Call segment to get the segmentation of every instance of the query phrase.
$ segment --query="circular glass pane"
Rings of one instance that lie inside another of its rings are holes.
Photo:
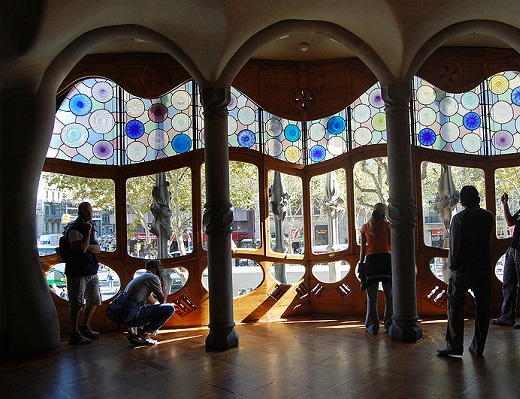
[[[473,112],[468,112],[468,113],[464,115],[463,120],[464,126],[469,130],[474,130],[478,128],[480,126],[481,122],[480,116],[477,113]]]
[[[513,114],[513,110],[510,104],[504,101],[499,101],[494,104],[491,108],[490,113],[492,119],[498,123],[504,124],[512,120],[514,115]]]
[[[495,75],[490,79],[490,83],[489,84],[491,92],[498,95],[504,93],[509,87],[509,82],[507,78],[502,75]]]
[[[442,138],[447,142],[453,142],[458,139],[460,134],[460,130],[459,128],[455,123],[451,122],[446,122],[441,128],[441,129],[440,133]]]
[[[467,92],[462,95],[462,97],[461,101],[464,108],[468,110],[472,110],[478,107],[479,103],[479,99],[476,93],[472,92]]]
[[[90,115],[89,120],[90,125],[96,133],[105,134],[111,131],[115,125],[115,121],[112,113],[105,109],[101,109],[95,111]]]
[[[173,138],[172,143],[172,147],[176,152],[180,153],[184,153],[190,150],[192,142],[191,143],[191,138],[185,134],[178,134]]]
[[[64,144],[72,148],[76,148],[80,147],[85,144],[88,139],[88,131],[86,127],[80,124],[75,123],[71,123],[71,124],[64,126],[61,132],[61,138]]]
[[[514,140],[513,136],[510,132],[503,130],[497,132],[493,135],[492,142],[493,146],[499,150],[503,151],[509,149],[513,144]]]
[[[467,152],[474,153],[478,152],[480,149],[482,141],[481,140],[479,135],[472,133],[465,135],[462,140],[462,144]]]
[[[282,132],[283,131],[283,127],[279,119],[270,118],[266,123],[266,131],[270,136],[275,137],[279,136]]]
[[[86,115],[90,112],[92,108],[92,104],[91,99],[87,96],[83,94],[76,94],[70,99],[69,106],[71,112],[78,116],[82,116]]]
[[[311,140],[318,141],[324,138],[325,134],[325,128],[323,124],[319,123],[314,123],[310,126],[309,131],[309,136]]]
[[[440,101],[439,108],[441,113],[446,116],[452,116],[456,114],[458,110],[458,102],[452,97],[445,97]]]
[[[169,141],[169,137],[165,131],[160,129],[157,129],[153,131],[148,135],[148,143],[150,147],[156,150],[161,150],[166,147]]]
[[[363,123],[369,120],[371,114],[369,106],[368,106],[364,104],[356,105],[353,109],[352,116],[355,121],[359,123]]]
[[[326,150],[323,146],[319,145],[316,145],[311,148],[310,153],[310,157],[313,162],[319,162],[325,159],[326,154]]]
[[[127,156],[131,161],[136,162],[142,161],[145,158],[146,154],[146,147],[143,143],[136,141],[131,143],[127,146],[126,151]]]
[[[430,146],[434,144],[436,140],[436,135],[434,131],[432,129],[428,128],[424,128],[419,132],[418,139],[422,146]]]
[[[433,124],[436,120],[436,116],[435,112],[432,108],[426,107],[422,109],[421,109],[418,114],[418,122],[424,126],[429,126]]]
[[[417,98],[418,102],[424,105],[428,105],[433,103],[435,101],[436,97],[435,91],[432,86],[425,85],[423,85],[417,89]]]
[[[252,147],[255,143],[256,139],[255,135],[252,131],[248,129],[244,129],[238,133],[237,139],[240,146],[245,147],[243,148],[248,148]]]
[[[361,127],[361,128],[356,129],[354,133],[354,141],[361,145],[366,145],[370,143],[372,139],[372,134],[371,130],[365,127]]]
[[[148,115],[151,121],[156,122],[154,123],[159,123],[164,121],[168,115],[168,111],[166,107],[166,106],[160,103],[156,103],[151,106],[148,111]]]
[[[92,88],[92,94],[93,98],[102,103],[106,103],[107,102],[113,98],[113,89],[111,85],[107,82],[106,81],[102,81],[95,84]]]
[[[126,104],[126,112],[129,116],[133,118],[137,118],[143,114],[145,109],[145,108],[144,104],[142,100],[138,98],[134,98],[129,100]]]
[[[342,118],[338,116],[333,116],[335,117],[330,118],[328,122],[327,123],[327,129],[331,134],[336,135],[341,133],[345,130],[346,124],[345,120]]]
[[[254,123],[255,119],[255,111],[250,107],[242,107],[238,112],[238,118],[241,124],[246,125],[246,126],[251,124]]]
[[[301,131],[300,130],[296,125],[290,124],[284,129],[285,136],[289,142],[294,142],[298,141],[301,135]]]
[[[125,127],[125,132],[128,137],[132,139],[137,139],[141,137],[144,133],[145,132],[145,128],[142,122],[134,119],[128,122]]]
[[[181,90],[174,92],[172,95],[171,101],[174,108],[181,111],[187,109],[191,104],[191,98],[190,94],[186,91],[182,90]]]
[[[107,141],[103,140],[95,143],[93,147],[93,152],[95,156],[99,159],[104,160],[111,158],[113,154],[113,147],[111,143]]]

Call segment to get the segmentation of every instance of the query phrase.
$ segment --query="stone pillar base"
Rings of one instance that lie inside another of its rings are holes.
[[[389,329],[389,335],[392,340],[396,341],[409,342],[411,343],[419,341],[423,338],[422,333],[422,328],[416,323],[416,319],[409,319],[407,320],[401,320],[399,321],[393,320],[392,324]]]
[[[221,329],[215,328],[210,328],[210,332],[206,338],[205,345],[206,351],[223,351],[231,348],[238,347],[239,337],[234,328],[235,327]]]

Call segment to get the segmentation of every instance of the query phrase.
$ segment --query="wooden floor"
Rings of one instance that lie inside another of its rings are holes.
[[[220,398],[502,398],[520,398],[520,330],[491,325],[484,358],[474,357],[466,350],[463,356],[454,358],[438,358],[435,350],[444,347],[445,320],[420,320],[424,338],[416,343],[393,342],[386,333],[373,336],[366,333],[360,320],[309,319],[283,320],[236,325],[240,340],[239,347],[222,352],[205,352],[206,328],[183,329],[162,331],[158,334],[159,344],[155,347],[132,348],[122,332],[103,334],[101,338],[87,346],[70,346],[64,337],[61,351],[30,360],[1,362],[0,398]],[[466,322],[465,347],[469,345],[473,328],[473,319]]]

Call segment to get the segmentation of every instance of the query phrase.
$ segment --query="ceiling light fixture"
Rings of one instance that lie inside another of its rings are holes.
[[[299,49],[303,52],[305,52],[309,50],[310,46],[310,44],[306,42],[301,42],[299,45]]]

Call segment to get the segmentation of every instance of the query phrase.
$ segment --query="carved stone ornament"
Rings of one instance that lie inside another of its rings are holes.
[[[204,225],[206,234],[209,234],[217,232],[230,232],[232,229],[233,217],[233,213],[230,202],[226,204],[213,205],[206,205],[206,209],[203,215],[203,225]]]

